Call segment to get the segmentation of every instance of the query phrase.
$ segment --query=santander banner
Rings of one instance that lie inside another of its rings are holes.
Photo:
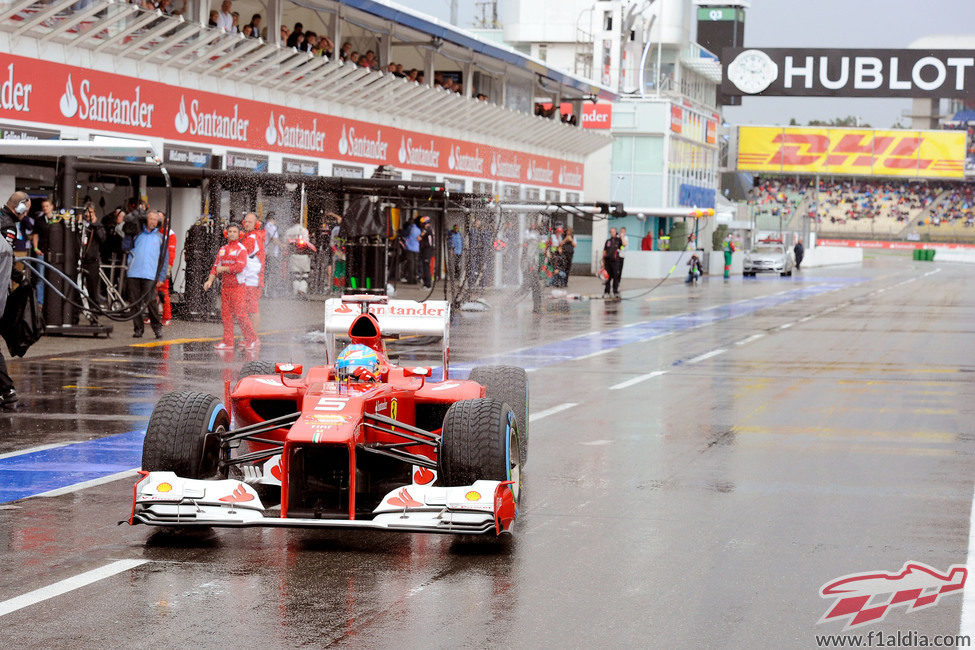
[[[0,101],[0,117],[63,126],[73,126],[128,135],[310,157],[339,161],[390,165],[404,169],[573,189],[582,189],[583,164],[354,120],[266,103],[177,87],[161,83],[12,55],[0,54],[0,83],[9,88],[10,101]]]

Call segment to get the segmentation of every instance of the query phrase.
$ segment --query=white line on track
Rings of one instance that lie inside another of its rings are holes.
[[[923,277],[925,277],[941,272],[942,268],[937,268],[924,274]]]
[[[578,403],[564,403],[557,406],[544,410],[540,412],[531,414],[529,418],[530,423],[543,418],[566,410],[578,405]]]
[[[610,390],[618,390],[632,386],[655,377],[666,374],[667,371],[659,370],[632,378],[609,387]]]
[[[723,353],[727,351],[726,349],[716,349],[693,358],[687,361],[688,364],[695,364],[701,361],[714,357]]]
[[[806,322],[813,319],[814,317],[813,315],[809,315],[802,318],[798,321],[799,323]]]
[[[606,348],[606,349],[595,352],[575,358],[574,360],[581,360],[591,358],[602,355],[607,354],[615,350],[615,348]]]
[[[75,440],[70,442],[46,444],[25,449],[0,454],[0,459],[3,459],[36,452],[63,447],[73,444],[77,444]]]
[[[796,323],[793,322],[789,322],[791,323],[786,323],[780,326],[779,329],[787,329],[791,327]]]
[[[74,492],[133,476],[137,475],[137,469],[131,469],[106,476],[82,482],[40,493],[32,496],[39,497],[54,497]]]
[[[55,597],[134,568],[148,562],[148,560],[137,559],[117,560],[102,567],[94,569],[13,598],[0,602],[0,617],[38,603]]]
[[[766,335],[762,333],[757,333],[745,339],[736,342],[735,345],[742,346],[740,345],[745,345],[749,343],[759,339]]]
[[[962,609],[960,623],[960,635],[968,635],[970,639],[975,633],[975,582],[966,579],[966,584],[963,591]],[[971,567],[974,560],[975,562],[975,493],[973,495],[970,519],[969,540],[966,566]]]

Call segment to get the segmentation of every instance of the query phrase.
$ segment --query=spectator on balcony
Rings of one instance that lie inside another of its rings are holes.
[[[342,61],[348,61],[352,52],[352,47],[351,42],[347,41],[343,43],[339,52],[339,56]]]
[[[159,0],[157,4],[156,3],[156,8],[166,16],[176,16],[182,14],[183,10],[178,10],[173,7],[171,0]]]
[[[237,33],[240,32],[240,23],[239,12],[232,12],[232,27],[230,31],[233,33]]]
[[[289,47],[299,47],[299,37],[303,38],[303,24],[299,22],[296,22],[285,44]]]
[[[216,22],[218,28],[222,29],[228,33],[232,31],[234,19],[231,10],[232,4],[230,0],[223,0]]]
[[[322,55],[329,59],[333,59],[335,47],[333,41],[329,38],[325,36],[319,36],[319,47]]]
[[[283,46],[286,44],[290,36],[290,29],[286,26],[282,26],[280,29],[280,42]]]
[[[253,35],[253,30],[252,25],[248,24],[243,27],[241,31],[242,35],[246,38],[251,38]]]
[[[413,67],[406,76],[406,80],[413,82],[417,82],[419,74],[419,71]]]
[[[365,62],[362,67],[367,67],[371,69],[378,69],[379,63],[373,50],[367,50],[365,57]]]
[[[257,38],[261,36],[262,32],[262,18],[261,14],[253,14],[251,20],[249,24],[251,28],[251,34],[253,38]]]
[[[219,11],[215,10],[211,10],[209,13],[209,18],[208,27],[214,28],[218,27]]]
[[[359,65],[360,56],[357,51],[352,51],[349,56],[348,61],[353,64]]]
[[[489,100],[488,96],[482,93],[477,93],[474,98],[478,100],[479,101],[483,101],[485,102]]]
[[[298,47],[299,51],[316,52],[318,48],[318,37],[316,33],[309,30],[304,33],[304,42]]]

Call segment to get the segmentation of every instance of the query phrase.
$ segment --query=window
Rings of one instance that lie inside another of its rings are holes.
[[[613,31],[613,16],[612,11],[604,11],[603,22],[603,27],[604,31]]]

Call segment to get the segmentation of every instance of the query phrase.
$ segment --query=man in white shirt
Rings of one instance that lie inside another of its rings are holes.
[[[231,32],[235,31],[233,23],[233,16],[231,12],[232,4],[230,0],[223,0],[217,20],[217,27],[227,32]]]

